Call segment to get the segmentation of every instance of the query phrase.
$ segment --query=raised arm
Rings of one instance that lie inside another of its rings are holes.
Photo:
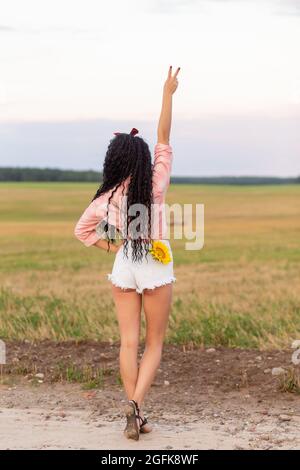
[[[174,75],[172,77],[172,65],[169,68],[167,79],[165,82],[163,90],[162,106],[158,125],[157,136],[157,142],[164,144],[169,144],[172,116],[172,94],[176,91],[178,84],[177,76],[181,67],[178,67]]]

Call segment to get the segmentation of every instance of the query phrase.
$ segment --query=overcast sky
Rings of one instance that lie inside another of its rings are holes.
[[[28,166],[100,169],[107,146],[114,131],[128,131],[135,125],[151,146],[155,143],[157,118],[160,110],[162,85],[169,65],[180,66],[179,86],[174,98],[174,111],[171,143],[174,150],[173,175],[228,175],[249,174],[286,176],[300,174],[300,147],[299,128],[300,106],[300,0],[119,0],[25,0],[0,1],[0,166]]]

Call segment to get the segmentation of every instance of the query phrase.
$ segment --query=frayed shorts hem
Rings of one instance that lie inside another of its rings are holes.
[[[156,281],[150,284],[151,283],[142,286],[144,287],[139,287],[123,283],[116,279],[116,278],[113,274],[109,273],[108,275],[107,273],[108,280],[110,280],[112,284],[124,290],[128,289],[132,289],[136,290],[137,293],[141,294],[145,289],[150,290],[152,290],[158,287],[172,283],[176,282],[176,277],[172,276],[165,279],[159,280]]]

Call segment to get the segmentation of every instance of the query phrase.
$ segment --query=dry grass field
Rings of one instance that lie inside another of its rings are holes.
[[[184,249],[185,240],[171,240],[177,281],[174,287],[174,301],[167,336],[167,343],[179,344],[266,349],[288,347],[291,341],[300,338],[300,186],[200,186],[173,185],[169,188],[167,203],[203,203],[205,208],[205,245],[201,251],[188,251]],[[97,185],[88,183],[1,183],[0,188],[0,248],[1,252],[0,275],[0,338],[8,340],[81,340],[118,341],[118,330],[110,288],[106,275],[111,269],[114,255],[93,247],[87,248],[73,236],[74,225],[94,194]]]

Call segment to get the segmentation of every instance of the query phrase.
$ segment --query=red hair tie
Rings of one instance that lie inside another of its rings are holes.
[[[136,128],[132,128],[131,132],[130,130],[130,135],[134,136],[135,135],[139,132]],[[118,135],[122,133],[119,132],[114,132],[114,135]]]
[[[132,128],[131,133],[130,131],[130,135],[134,136],[135,135],[139,132],[136,128]]]

